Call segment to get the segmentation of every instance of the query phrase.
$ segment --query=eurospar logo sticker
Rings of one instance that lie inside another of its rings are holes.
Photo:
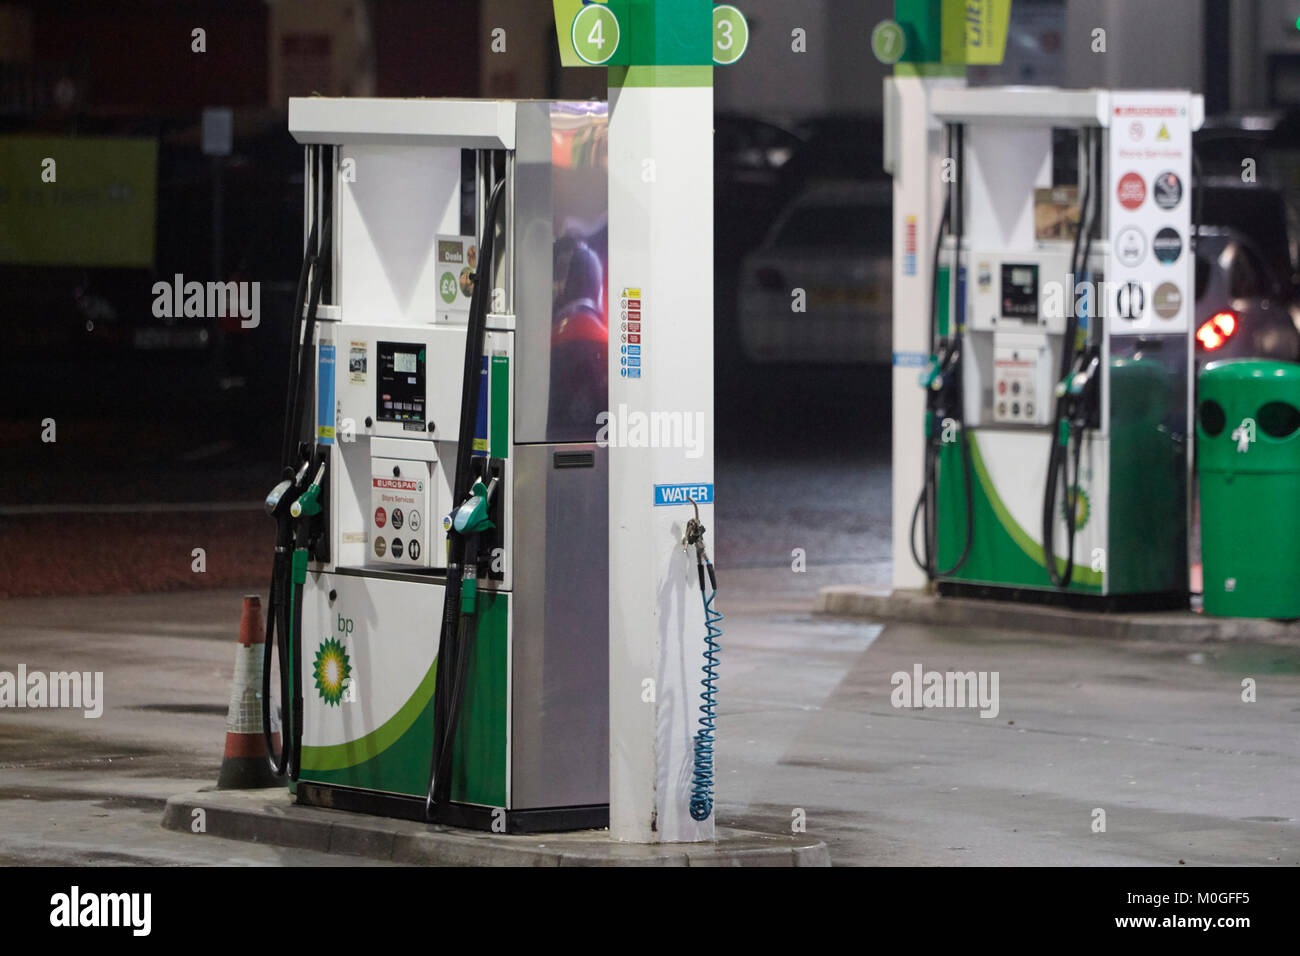
[[[391,490],[422,491],[422,482],[400,479],[372,478],[373,487],[383,489]]]
[[[1126,209],[1131,211],[1139,208],[1146,199],[1146,184],[1142,177],[1136,172],[1128,172],[1121,177],[1117,186],[1117,194],[1120,204]]]

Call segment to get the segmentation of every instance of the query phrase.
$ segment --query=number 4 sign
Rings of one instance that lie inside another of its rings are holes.
[[[592,65],[601,65],[609,62],[617,50],[621,33],[617,17],[611,9],[601,4],[592,4],[583,7],[574,18],[572,28],[572,40],[574,49],[583,61]]]

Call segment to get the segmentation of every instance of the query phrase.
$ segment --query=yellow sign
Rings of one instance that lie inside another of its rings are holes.
[[[1011,0],[942,0],[942,62],[946,64],[995,65],[1002,63],[1004,57],[1010,17]]]
[[[157,190],[157,141],[145,138],[0,136],[0,264],[151,268],[154,263]]]

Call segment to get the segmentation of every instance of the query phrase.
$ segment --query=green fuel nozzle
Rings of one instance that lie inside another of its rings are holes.
[[[323,480],[325,471],[325,463],[322,462],[309,488],[295,501],[290,510],[291,517],[298,518],[305,516],[313,516],[321,512],[320,498],[321,490],[321,484]]]
[[[488,516],[491,498],[495,491],[499,479],[494,476],[486,486],[481,479],[476,480],[471,490],[470,497],[453,513],[444,518],[444,529],[449,531],[454,530],[461,534],[475,534],[496,527]]]
[[[925,389],[938,389],[942,384],[940,380],[941,367],[937,357],[932,354],[929,358],[927,365],[923,368],[918,378],[919,385]]]

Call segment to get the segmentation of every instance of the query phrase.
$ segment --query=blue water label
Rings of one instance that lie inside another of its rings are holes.
[[[687,504],[694,502],[700,504],[713,504],[713,484],[688,484],[654,485],[654,506],[663,506]]]
[[[928,363],[928,357],[924,352],[904,351],[895,351],[893,354],[893,363],[895,367],[914,368],[924,368]]]
[[[472,453],[473,457],[487,457],[489,445],[488,437],[489,421],[489,383],[490,379],[489,358],[485,355],[481,360],[479,397]]]
[[[331,342],[321,342],[318,351],[318,368],[317,377],[318,397],[316,437],[319,444],[332,445],[335,437],[335,345]]]

